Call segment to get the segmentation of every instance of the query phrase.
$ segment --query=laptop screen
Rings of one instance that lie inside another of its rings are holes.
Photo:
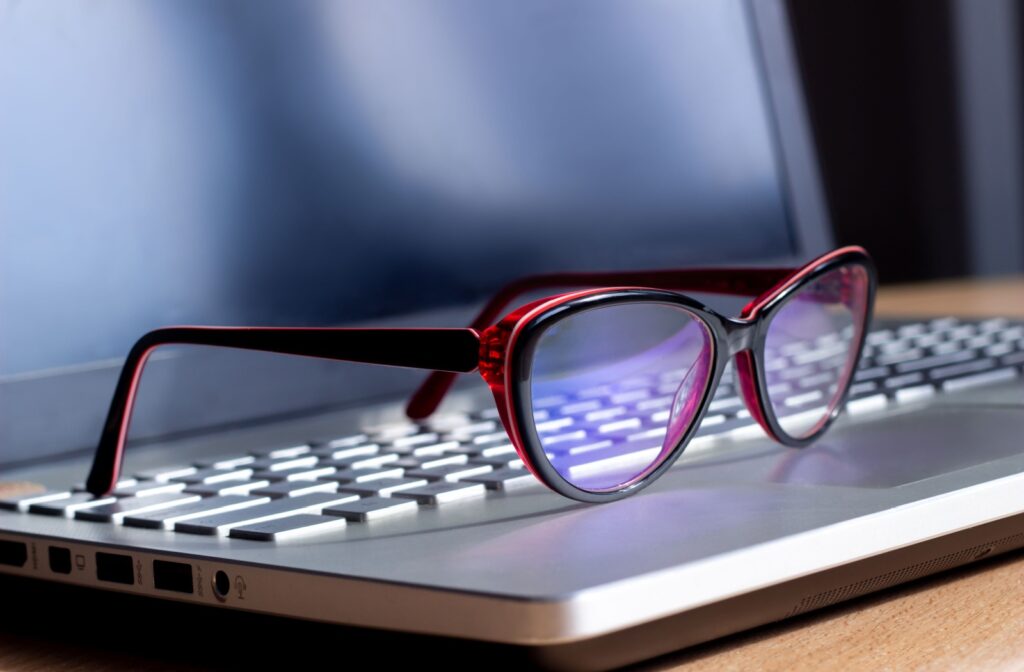
[[[796,252],[757,45],[746,6],[739,2],[565,0],[247,3],[102,1],[11,5],[0,18],[0,377],[121,357],[140,334],[159,325],[188,323],[321,325],[373,320],[410,311],[474,302],[513,277],[543,271],[677,266],[786,257]]]

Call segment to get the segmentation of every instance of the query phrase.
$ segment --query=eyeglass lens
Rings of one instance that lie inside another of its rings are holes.
[[[654,302],[613,304],[584,310],[560,319],[541,334],[534,349],[530,377],[533,417],[539,440],[552,466],[566,481],[583,490],[602,491],[621,489],[656,469],[681,440],[694,419],[707,388],[713,361],[712,338],[703,321],[682,307]]]
[[[855,367],[856,341],[863,328],[866,315],[869,281],[866,270],[858,264],[835,269],[818,277],[787,299],[772,317],[766,332],[764,366],[768,400],[782,430],[794,438],[804,438],[815,433],[839,403],[841,395]]]

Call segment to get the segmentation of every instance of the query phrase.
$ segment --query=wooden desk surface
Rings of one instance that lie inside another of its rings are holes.
[[[738,669],[778,670],[943,669],[1024,670],[1024,553],[1013,553],[789,620],[716,641],[643,664],[642,670],[697,672],[703,670]],[[879,293],[876,313],[880,315],[948,315],[978,316],[999,315],[1024,317],[1024,278],[959,281],[886,288]],[[0,626],[0,670],[42,670],[173,669],[181,666],[116,652],[117,642],[110,640],[94,645],[63,641],[60,628],[5,633]],[[55,607],[54,618],[59,625],[59,608]]]

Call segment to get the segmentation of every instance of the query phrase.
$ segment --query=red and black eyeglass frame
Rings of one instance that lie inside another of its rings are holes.
[[[771,438],[789,447],[805,447],[826,431],[843,407],[870,326],[877,274],[869,255],[861,246],[847,246],[827,253],[798,268],[732,268],[550,274],[526,277],[503,288],[486,304],[468,328],[310,328],[181,326],[156,329],[142,336],[131,348],[118,379],[85,488],[97,497],[111,492],[119,479],[136,393],[146,360],[155,349],[168,345],[197,345],[233,348],[371,364],[433,370],[408,403],[406,413],[413,420],[423,420],[436,410],[458,374],[479,371],[493,394],[499,415],[512,443],[527,469],[550,489],[569,498],[592,503],[615,501],[643,489],[673,465],[699,426],[729,360],[735,357],[740,394],[752,416]],[[649,301],[680,307],[700,319],[712,336],[712,364],[699,406],[687,429],[654,466],[621,488],[604,491],[584,490],[566,481],[547,459],[531,416],[529,354],[549,325],[566,317],[598,307]],[[841,378],[833,407],[809,433],[795,437],[783,429],[769,401],[764,356],[768,324],[788,299],[825,274],[846,266],[862,269],[866,284],[861,318],[856,324],[850,347],[856,350]],[[679,291],[754,297],[737,318],[725,317]],[[497,321],[503,310],[517,297],[540,289],[590,287],[551,296],[520,306]]]

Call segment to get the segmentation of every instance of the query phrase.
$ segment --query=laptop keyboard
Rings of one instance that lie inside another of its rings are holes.
[[[141,472],[120,482],[109,497],[94,498],[79,487],[65,491],[38,493],[0,501],[0,508],[37,515],[60,516],[96,523],[261,541],[278,541],[320,534],[395,516],[414,516],[421,507],[457,506],[517,487],[540,484],[522,465],[492,407],[474,413],[438,415],[422,423],[403,422],[363,428],[362,432],[321,442],[303,443]],[[846,404],[846,413],[851,415],[1017,378],[1024,370],[1024,323],[1000,319],[971,321],[946,318],[872,330]],[[546,446],[560,446],[553,459],[572,459],[594,469],[645,442],[660,448],[672,392],[657,376],[623,381],[622,386],[585,391],[576,396],[534,400]],[[738,439],[763,435],[737,394],[730,366],[701,426],[687,448],[688,453],[708,448],[721,438]],[[785,403],[798,410],[820,398],[835,381],[827,364],[795,353],[767,353],[773,369],[786,372]]]

